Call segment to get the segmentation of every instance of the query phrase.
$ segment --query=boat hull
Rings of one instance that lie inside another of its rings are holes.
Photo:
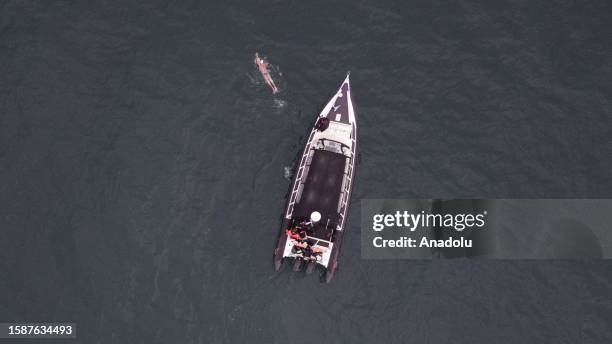
[[[320,113],[311,129],[306,144],[299,157],[296,172],[293,177],[281,226],[280,232],[274,252],[274,266],[276,271],[280,270],[283,260],[290,259],[294,261],[294,270],[300,270],[300,265],[306,265],[308,272],[312,272],[314,265],[322,267],[325,272],[324,279],[328,283],[333,277],[338,265],[338,259],[346,222],[354,180],[357,151],[357,125],[351,97],[349,75]],[[308,233],[299,238],[289,237],[290,232],[299,230]],[[307,249],[314,249],[316,253],[312,256]]]

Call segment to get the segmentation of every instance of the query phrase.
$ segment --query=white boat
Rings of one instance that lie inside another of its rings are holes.
[[[307,273],[311,273],[318,264],[325,270],[325,281],[330,282],[338,265],[338,259],[343,233],[346,227],[346,222],[355,171],[357,140],[357,130],[355,113],[353,107],[349,76],[348,74],[340,87],[317,117],[308,137],[306,144],[299,159],[299,164],[293,178],[278,240],[274,253],[274,265],[278,272],[284,260],[293,259],[293,270],[297,271],[305,264]]]

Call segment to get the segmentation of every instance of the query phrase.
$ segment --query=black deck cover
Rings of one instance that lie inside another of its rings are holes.
[[[314,154],[304,187],[300,202],[295,205],[295,216],[299,217],[308,218],[313,211],[318,211],[322,214],[321,223],[324,224],[329,219],[330,223],[338,223],[339,219],[339,215],[337,209],[340,196],[346,160],[344,155],[332,152],[321,150],[316,150]]]

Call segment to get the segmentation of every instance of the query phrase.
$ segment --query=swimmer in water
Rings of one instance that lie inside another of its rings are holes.
[[[269,63],[260,58],[257,52],[256,51],[255,58],[255,62],[262,76],[266,82],[271,88],[274,94],[278,92],[278,89],[275,84],[270,74],[268,69]]]

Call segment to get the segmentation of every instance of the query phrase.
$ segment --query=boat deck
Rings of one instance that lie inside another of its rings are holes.
[[[332,228],[339,222],[340,218],[338,211],[338,206],[342,189],[343,178],[345,172],[346,156],[341,154],[324,150],[316,150],[314,154],[299,202],[295,205],[294,212],[295,217],[300,218],[308,219],[313,211],[317,211],[321,213],[321,218],[320,225],[326,225],[328,222]]]

